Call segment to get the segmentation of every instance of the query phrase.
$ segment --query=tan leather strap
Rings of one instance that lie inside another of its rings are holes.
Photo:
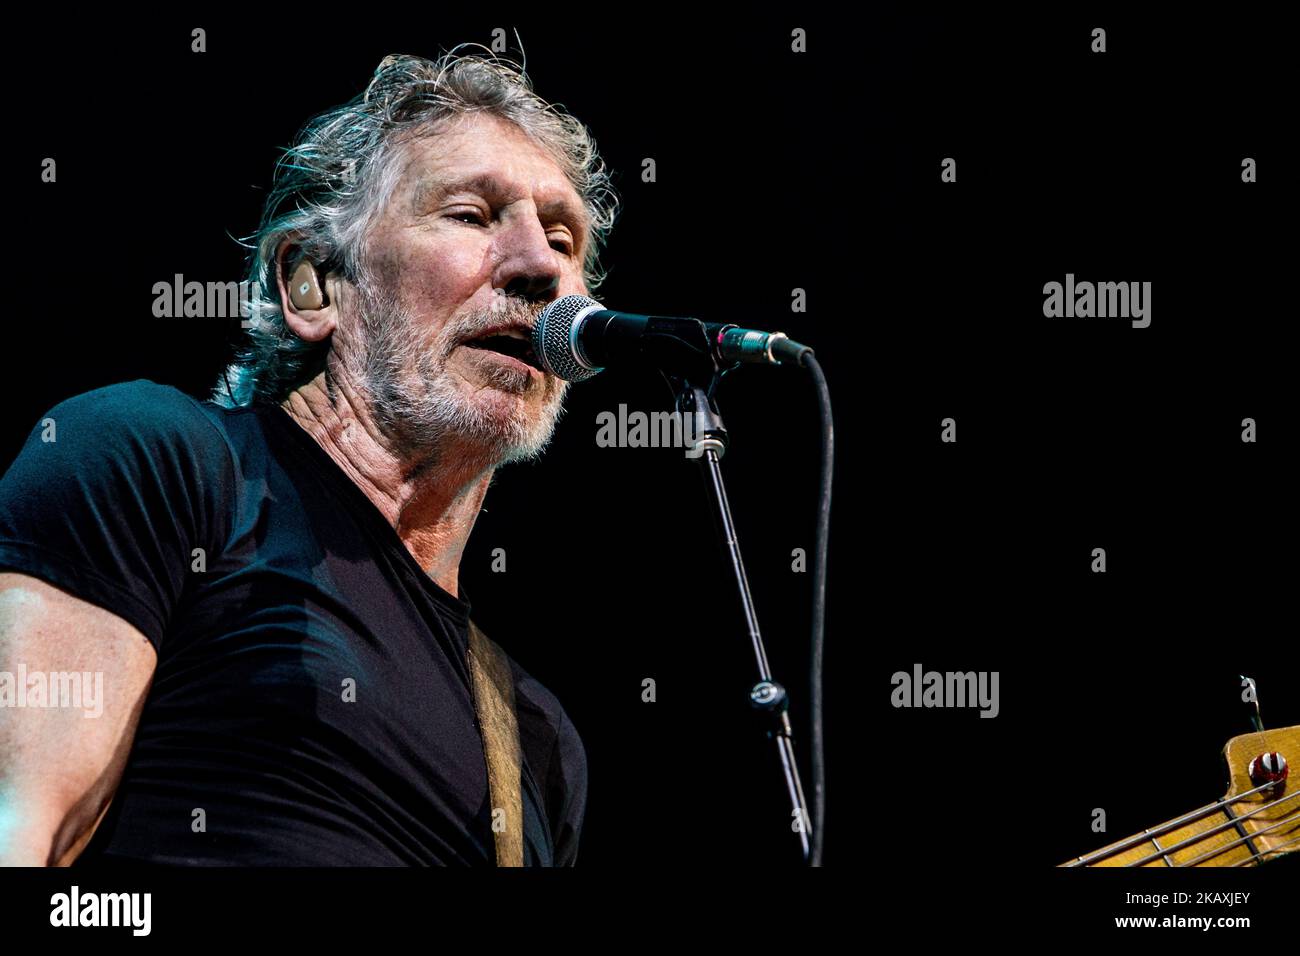
[[[523,866],[523,822],[521,784],[521,753],[514,695],[514,683],[509,663],[503,651],[471,621],[469,625],[468,663],[471,671],[475,705],[483,738],[488,773],[489,791],[493,813],[493,826],[497,866]]]

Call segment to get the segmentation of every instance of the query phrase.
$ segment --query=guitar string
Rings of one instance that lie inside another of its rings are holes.
[[[1271,787],[1270,783],[1232,798],[1225,798],[1200,811],[1195,811],[1160,828],[1133,837],[1125,841],[1129,846],[1118,845],[1114,848],[1094,854],[1087,865],[1095,865],[1095,860],[1104,859],[1146,842],[1155,842],[1151,838],[1200,820],[1214,812],[1255,792]],[[1196,844],[1233,827],[1239,822],[1300,796],[1299,791],[1290,795],[1262,805],[1249,813],[1232,818],[1215,827],[1192,836],[1123,866],[1143,866],[1158,859],[1167,859],[1169,854]],[[1271,824],[1185,862],[1172,865],[1180,867],[1195,866],[1203,860],[1211,858],[1289,823],[1300,823],[1300,809]],[[1282,846],[1300,841],[1299,836]],[[1266,851],[1262,856],[1275,851]]]
[[[1192,811],[1146,832],[1127,838],[1112,846],[1080,857],[1062,866],[1069,867],[1093,865],[1095,862],[1126,851],[1147,841],[1149,837],[1163,835],[1217,812],[1225,806],[1238,802],[1275,785],[1271,783],[1266,783],[1233,797],[1226,797],[1198,810]]]
[[[1245,836],[1206,852],[1183,863],[1175,864],[1175,866],[1197,866],[1200,861],[1214,857],[1228,850],[1239,846],[1260,835],[1266,834],[1288,823],[1300,823],[1300,811],[1285,817],[1269,826],[1254,831]]]
[[[1129,867],[1140,866],[1157,859],[1166,854],[1173,853],[1188,846],[1199,842],[1208,837],[1233,827],[1240,821],[1248,819],[1257,815],[1262,812],[1294,799],[1300,796],[1300,790],[1288,796],[1264,804],[1250,812],[1228,820],[1223,823],[1201,833],[1183,840],[1176,844],[1164,848],[1162,852],[1158,852],[1124,865]]]
[[[1175,867],[1194,867],[1209,859],[1247,843],[1253,839],[1289,824],[1300,824],[1300,809],[1275,822],[1184,862],[1170,864]],[[1228,828],[1219,827],[1193,836],[1171,847],[1161,848],[1161,851],[1124,866],[1141,866],[1160,858],[1167,859],[1168,853],[1199,842]],[[1262,857],[1279,852],[1284,848],[1300,841],[1300,835],[1274,848],[1255,853],[1246,859],[1228,866],[1241,866],[1260,861]],[[1229,820],[1230,825],[1299,795],[1299,793],[1262,806],[1253,813]],[[1147,833],[1140,842],[1154,842]]]
[[[1282,852],[1284,848],[1293,844],[1300,843],[1300,835],[1271,849],[1266,850],[1259,854],[1260,858],[1276,853]],[[1235,867],[1243,866],[1255,861],[1253,857],[1229,865]]]

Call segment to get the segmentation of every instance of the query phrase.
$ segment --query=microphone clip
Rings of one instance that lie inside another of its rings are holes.
[[[674,386],[677,392],[676,405],[677,412],[689,426],[682,431],[686,438],[687,449],[685,454],[688,459],[699,459],[711,450],[720,459],[725,453],[729,439],[728,434],[713,397],[713,389],[722,372],[718,372],[708,390],[697,384],[681,380]],[[666,375],[672,383],[673,376]]]

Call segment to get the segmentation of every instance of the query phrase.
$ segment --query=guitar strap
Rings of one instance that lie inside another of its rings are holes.
[[[469,625],[468,663],[472,679],[473,697],[484,744],[491,804],[493,812],[496,866],[523,867],[523,820],[521,786],[521,751],[514,694],[514,683],[509,662],[504,652],[471,621]],[[496,825],[499,818],[504,827]]]

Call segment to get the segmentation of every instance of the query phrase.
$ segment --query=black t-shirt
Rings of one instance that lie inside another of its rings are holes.
[[[466,656],[470,604],[444,591],[424,572],[376,507],[312,438],[278,405],[227,410],[150,381],[135,381],[92,391],[56,405],[41,419],[0,485],[0,569],[30,574],[122,617],[141,631],[159,652],[157,666],[126,768],[111,808],[79,862],[144,861],[177,864],[302,865],[493,865],[494,847],[486,765]],[[579,735],[556,698],[512,660],[523,760],[525,863],[569,866],[576,858],[587,788],[586,756]]]

